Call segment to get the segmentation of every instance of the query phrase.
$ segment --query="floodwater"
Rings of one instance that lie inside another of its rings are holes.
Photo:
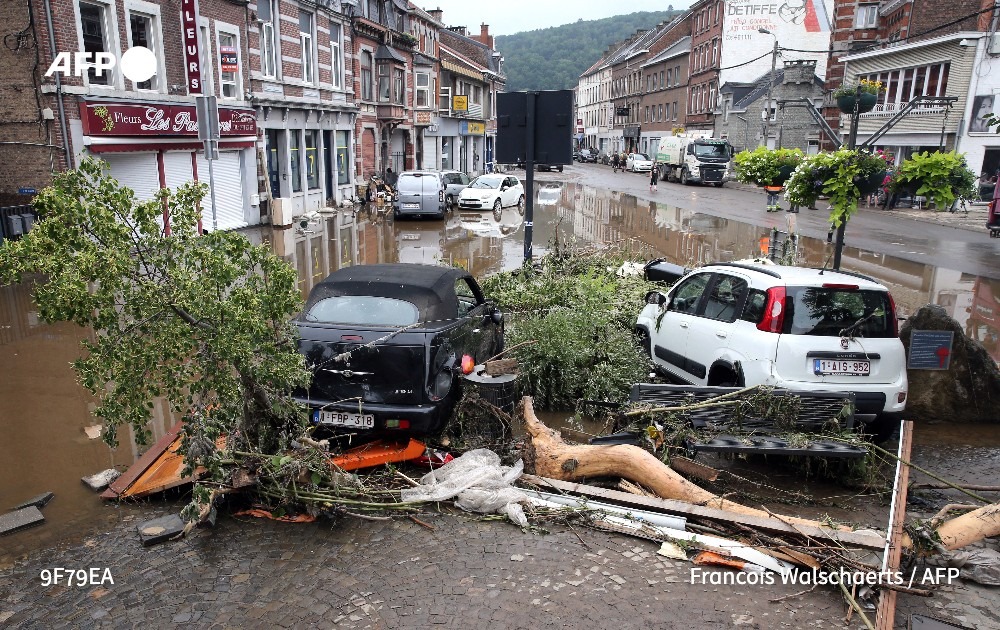
[[[0,568],[28,550],[83,536],[116,516],[115,505],[103,503],[80,482],[80,477],[111,467],[125,468],[142,453],[126,429],[119,448],[112,450],[84,431],[99,422],[92,415],[93,402],[77,381],[69,363],[80,354],[80,343],[90,332],[68,324],[46,325],[40,322],[26,285],[0,287],[0,493],[0,511],[48,490],[57,495],[43,510],[47,523],[0,539]],[[304,298],[314,284],[343,266],[389,262],[440,263],[465,267],[480,277],[519,267],[524,257],[524,217],[515,209],[507,209],[497,218],[490,212],[453,212],[444,220],[394,221],[384,216],[344,210],[325,215],[305,226],[285,229],[257,228],[245,231],[250,240],[270,243],[276,254],[297,268],[299,286]],[[629,249],[646,259],[660,257],[687,266],[759,255],[767,240],[768,229],[584,185],[543,182],[538,188],[534,216],[534,254],[542,254],[555,242],[617,246]],[[875,276],[891,288],[901,315],[908,315],[926,303],[941,304],[1000,361],[998,310],[1000,306],[1000,278],[987,278],[847,247],[842,268]],[[918,426],[915,442],[918,447],[936,447],[940,463],[988,459],[992,464],[979,467],[984,473],[1000,465],[1000,431],[996,427]],[[800,264],[819,267],[830,257],[830,246],[821,240],[804,238],[797,243]],[[150,421],[155,441],[176,421],[164,405],[158,404]],[[975,480],[962,475],[966,483],[991,483],[992,479]]]

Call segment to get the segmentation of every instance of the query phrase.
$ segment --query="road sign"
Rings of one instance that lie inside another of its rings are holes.
[[[949,370],[954,333],[950,331],[927,331],[913,330],[911,334],[907,369],[936,370]]]
[[[219,110],[216,96],[198,96],[196,99],[196,111],[198,126],[198,138],[203,141],[210,140],[218,141],[220,137]]]

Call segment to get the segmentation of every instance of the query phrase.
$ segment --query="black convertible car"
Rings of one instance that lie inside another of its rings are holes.
[[[314,376],[309,391],[299,392],[297,398],[310,407],[313,423],[340,430],[369,431],[399,435],[433,435],[443,431],[459,394],[461,375],[504,349],[504,315],[484,297],[478,284],[468,272],[455,268],[415,264],[354,265],[335,272],[313,288],[297,323],[301,338],[298,346]]]

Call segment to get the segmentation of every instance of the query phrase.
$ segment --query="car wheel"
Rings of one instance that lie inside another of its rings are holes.
[[[446,205],[449,207],[454,207],[455,203],[455,200],[453,195],[447,195],[446,200]]]
[[[394,209],[392,213],[393,220],[397,220],[401,218],[401,214],[399,210],[398,209]]]
[[[518,213],[523,216],[525,209],[525,199],[524,195],[521,195],[518,200],[517,207]]]
[[[559,165],[558,168],[558,172],[562,173],[563,171],[563,165]]]
[[[634,338],[642,350],[645,356],[651,359],[652,358],[651,347],[651,339],[647,330],[642,327],[636,327],[633,332]]]
[[[714,185],[715,187],[719,188],[723,187],[724,183],[725,182],[716,182],[718,183],[714,183]]]
[[[688,177],[688,173],[686,169],[682,169],[682,171],[680,179],[680,183],[685,186],[690,185],[690,182]]]
[[[502,214],[502,207],[501,200],[497,199],[493,205],[493,214],[495,219],[499,221]]]

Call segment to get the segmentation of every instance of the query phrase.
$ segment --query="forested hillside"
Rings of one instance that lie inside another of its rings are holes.
[[[648,29],[681,13],[672,9],[672,4],[665,12],[640,12],[592,21],[579,20],[574,23],[494,38],[496,47],[504,55],[504,67],[507,77],[506,91],[571,89],[576,86],[580,75],[600,58],[610,44],[625,40],[641,28]]]

